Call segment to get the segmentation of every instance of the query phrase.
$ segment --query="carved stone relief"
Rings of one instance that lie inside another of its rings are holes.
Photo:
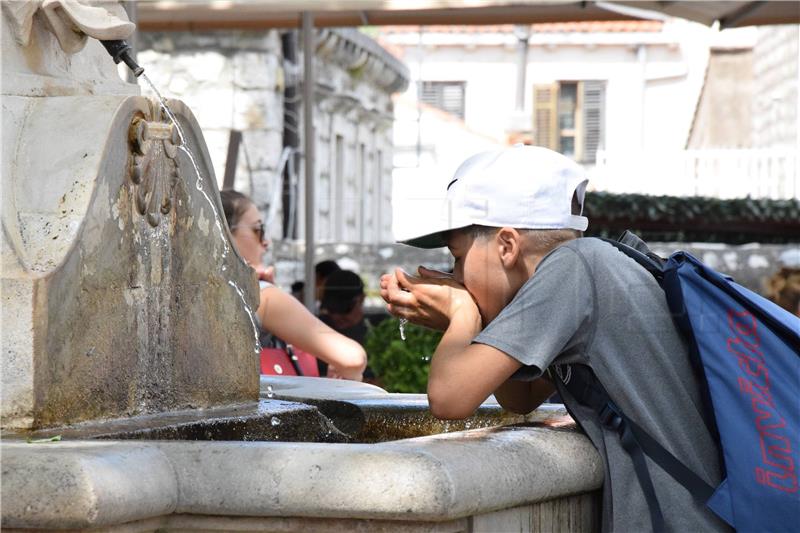
[[[180,141],[178,132],[164,115],[159,105],[153,102],[151,114],[154,120],[148,120],[142,116],[136,116],[131,123],[129,131],[129,139],[131,143],[131,166],[130,179],[134,188],[134,196],[138,213],[146,218],[151,226],[156,227],[161,221],[162,215],[167,215],[172,208],[173,190],[179,178],[179,167],[176,160]]]

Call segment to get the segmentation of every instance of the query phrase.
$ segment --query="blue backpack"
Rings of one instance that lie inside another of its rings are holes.
[[[690,348],[690,361],[704,386],[703,393],[711,432],[719,442],[723,481],[716,487],[712,487],[671,454],[635,422],[622,413],[587,366],[574,373],[566,387],[579,402],[592,408],[605,426],[618,432],[623,447],[631,456],[638,480],[646,497],[654,531],[667,531],[645,461],[646,455],[686,488],[691,494],[739,532],[800,531],[800,492],[797,485],[800,468],[800,318],[716,272],[688,253],[678,251],[665,260],[652,253],[638,237],[627,231],[618,241],[604,239],[652,273],[665,292],[669,307],[678,328],[687,340]]]

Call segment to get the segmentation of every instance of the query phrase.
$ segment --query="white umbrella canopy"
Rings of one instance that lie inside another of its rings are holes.
[[[613,2],[613,4],[622,5],[644,10],[654,11],[710,25],[719,20],[720,29],[758,25],[791,24],[800,23],[800,2],[792,0],[782,0],[778,1],[750,1],[746,2],[728,1],[655,1]]]
[[[313,12],[315,27],[377,25],[404,25],[523,24],[527,23],[611,20],[628,20],[648,17],[646,13],[628,11],[625,7],[654,11],[703,23],[709,25],[718,20],[722,27],[739,27],[748,25],[800,23],[800,2],[792,0],[739,2],[733,1],[643,1],[613,2],[557,0],[297,0],[290,2],[283,0],[138,0],[137,7],[138,27],[142,30],[203,30],[233,28],[248,29],[298,27],[301,12]]]
[[[139,0],[138,5],[138,28],[146,31],[224,29],[228,28],[253,29],[298,27],[301,13],[313,12],[315,27],[382,25],[462,25],[580,21],[585,20],[628,20],[638,18],[606,9],[594,2],[578,2],[570,0],[520,0],[513,2],[482,0],[343,0],[339,1],[301,0],[292,2],[269,0],[236,0],[205,2],[197,1]]]
[[[299,27],[302,21],[305,48],[310,48],[313,27],[384,25],[449,25],[526,24],[552,22],[631,20],[664,17],[653,12],[687,19],[710,25],[719,20],[720,28],[772,24],[800,24],[800,1],[667,1],[613,2],[557,0],[267,0],[139,0],[135,4],[137,28],[146,31],[198,31],[220,29],[262,29]],[[305,257],[306,287],[314,287],[314,221],[313,217],[314,187],[313,125],[311,121],[313,102],[312,84],[305,84],[303,103],[306,118],[304,126],[306,143],[305,166],[306,200]],[[313,63],[304,60],[305,78],[313,80]],[[307,291],[305,302],[310,311],[314,310],[313,291]]]

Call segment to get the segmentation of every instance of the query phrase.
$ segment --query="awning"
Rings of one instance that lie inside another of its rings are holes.
[[[711,25],[717,20],[722,28],[752,25],[800,23],[800,1],[731,2],[721,1],[668,1],[610,2],[554,0],[310,0],[140,0],[136,3],[137,27],[143,31],[199,31],[221,29],[243,29],[250,30],[299,27],[302,21],[304,48],[309,49],[312,45],[313,28],[318,27],[380,25],[444,25],[523,24],[554,22],[628,20],[646,19],[660,16],[646,9]],[[306,287],[314,287],[315,240],[314,227],[314,152],[312,115],[313,103],[313,83],[305,83],[303,94],[304,115],[306,207],[305,248],[305,271]],[[309,81],[315,78],[310,54],[304,57],[304,80]],[[310,311],[314,311],[314,292],[307,289],[305,302]]]
[[[703,23],[709,25],[718,20],[722,27],[738,27],[750,25],[800,23],[800,2],[791,0],[746,2],[724,1],[668,1],[614,2],[556,0],[292,0],[140,0],[137,4],[139,29],[145,31],[236,29],[261,29],[299,26],[301,12],[313,13],[315,27],[379,25],[437,25],[516,24],[581,21],[624,20],[648,18],[647,14],[638,10],[650,10]],[[628,7],[637,9],[633,13]]]
[[[780,1],[755,1],[747,2],[725,1],[656,1],[612,2],[618,5],[625,5],[639,9],[655,11],[669,15],[703,23],[709,25],[719,20],[720,29],[758,25],[795,24],[800,23],[800,2],[782,0]]]

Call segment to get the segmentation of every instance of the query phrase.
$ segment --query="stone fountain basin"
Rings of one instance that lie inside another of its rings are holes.
[[[3,439],[24,439],[28,441],[42,440],[55,437],[65,440],[101,439],[106,440],[136,440],[241,441],[326,442],[350,442],[350,437],[340,431],[315,406],[280,400],[260,400],[256,402],[213,408],[185,410],[119,419],[95,421],[24,433],[4,433]]]
[[[345,381],[314,378],[262,376],[261,399],[257,402],[213,408],[183,410],[119,419],[95,421],[24,433],[3,433],[5,439],[43,440],[57,436],[65,440],[103,439],[108,440],[184,440],[376,443],[465,430],[527,423],[542,424],[566,415],[562,406],[545,406],[525,417],[504,411],[493,399],[488,400],[468,419],[453,421],[438,420],[430,414],[426,394],[391,394],[375,386]]]
[[[300,402],[314,406],[355,443],[376,443],[474,429],[527,423],[536,424],[545,424],[568,415],[562,406],[546,406],[528,415],[519,415],[503,410],[492,397],[479,407],[473,416],[463,420],[445,421],[437,419],[431,415],[426,394],[388,393],[377,386],[340,380],[321,380],[317,378],[261,376],[261,396]]]
[[[431,418],[424,395],[396,395],[368,385],[313,378],[262,378],[262,400],[256,405],[143,417],[133,421],[110,421],[36,433],[37,438],[59,433],[63,441],[32,444],[5,434],[2,445],[2,528],[32,529],[191,530],[338,531],[483,531],[555,529],[585,531],[597,529],[597,495],[603,478],[601,461],[587,439],[570,424],[563,424],[563,407],[545,407],[524,418],[506,413],[490,400],[469,420],[446,423]]]

